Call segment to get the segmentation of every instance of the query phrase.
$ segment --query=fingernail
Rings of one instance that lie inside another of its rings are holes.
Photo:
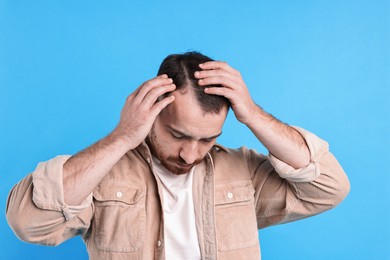
[[[200,73],[197,71],[193,74],[196,76],[199,76]]]

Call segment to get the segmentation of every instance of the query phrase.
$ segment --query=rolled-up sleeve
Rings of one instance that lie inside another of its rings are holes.
[[[64,203],[62,172],[63,165],[70,156],[59,156],[46,162],[40,163],[33,173],[29,174],[13,187],[9,195],[6,208],[6,215],[8,223],[15,233],[21,240],[32,243],[36,243],[46,245],[57,245],[70,238],[79,235],[85,234],[89,228],[93,214],[92,196],[88,197],[81,205],[69,206]]]
[[[46,162],[39,163],[32,175],[34,188],[33,191],[33,201],[37,207],[43,209],[61,211],[67,221],[70,220],[86,208],[89,207],[92,202],[92,193],[79,205],[68,205],[64,202],[63,181],[63,166],[70,157],[69,155],[61,155],[63,156],[58,156]]]
[[[310,182],[316,179],[320,174],[320,169],[319,162],[324,154],[325,154],[329,151],[329,147],[327,142],[321,139],[312,133],[302,128],[294,127],[301,135],[305,140],[307,145],[310,152],[310,163],[306,167],[298,169],[294,168],[288,164],[280,160],[276,157],[270,153],[269,158],[271,163],[280,177],[293,182]]]
[[[263,157],[252,150],[248,154],[248,163],[250,170],[253,174],[253,184],[256,190],[255,195],[256,212],[258,221],[258,227],[263,228],[267,226],[293,221],[315,215],[334,207],[342,201],[347,195],[350,189],[349,181],[344,171],[337,160],[329,150],[328,143],[310,132],[301,128],[294,127],[302,136],[305,140],[310,151],[310,163],[305,167],[297,169],[280,160],[271,154],[268,156],[268,160],[262,160]]]

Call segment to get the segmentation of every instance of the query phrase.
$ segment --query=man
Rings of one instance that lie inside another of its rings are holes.
[[[19,238],[29,242],[50,245],[56,245],[73,236],[82,235],[87,247],[90,259],[260,259],[260,249],[257,232],[259,228],[304,218],[331,208],[343,200],[349,191],[349,182],[342,169],[329,151],[327,143],[305,130],[283,124],[254,103],[240,74],[226,63],[215,61],[199,53],[191,52],[183,54],[168,56],[160,66],[158,76],[144,83],[127,98],[118,125],[109,135],[90,147],[73,156],[60,156],[38,165],[35,171],[15,186],[11,192],[7,206],[7,217],[10,225]],[[230,106],[239,121],[247,126],[269,151],[269,156],[264,156],[246,148],[229,149],[216,144],[216,139],[222,132],[222,127]]]

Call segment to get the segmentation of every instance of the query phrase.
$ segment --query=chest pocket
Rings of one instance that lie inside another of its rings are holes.
[[[254,189],[250,181],[240,181],[238,182],[232,182],[221,184],[217,184],[215,188],[215,206],[217,231],[218,249],[220,251],[228,251],[241,249],[258,245],[258,237],[256,217],[254,203]]]
[[[94,200],[95,212],[92,226],[94,235],[94,240],[98,249],[102,251],[111,252],[124,253],[133,252],[139,250],[143,244],[145,235],[146,218],[145,203],[145,190],[127,185],[115,183],[114,185],[106,185],[95,190],[94,195]]]

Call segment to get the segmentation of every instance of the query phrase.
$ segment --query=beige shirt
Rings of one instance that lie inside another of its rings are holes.
[[[344,172],[335,158],[328,150],[327,143],[304,129],[296,128],[306,140],[311,154],[311,162],[307,167],[295,169],[271,155],[265,156],[245,148],[229,149],[216,145],[194,171],[193,184],[193,196],[195,215],[195,222],[202,259],[260,259],[260,247],[258,237],[258,229],[311,216],[332,208],[344,199],[349,191],[349,182]],[[7,205],[7,220],[17,236],[25,241],[47,245],[56,245],[74,236],[81,235],[86,244],[90,259],[165,259],[164,244],[164,223],[161,200],[161,182],[153,175],[151,155],[148,147],[144,144],[124,155],[105,177],[86,201],[77,207],[64,204],[62,181],[62,168],[69,156],[60,156],[38,165],[35,171],[19,182],[11,191]]]

